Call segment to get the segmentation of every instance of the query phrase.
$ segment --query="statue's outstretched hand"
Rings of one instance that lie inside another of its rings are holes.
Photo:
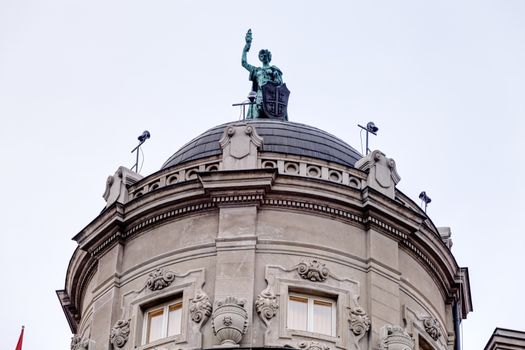
[[[245,41],[246,41],[246,45],[249,47],[251,45],[252,39],[252,32],[250,28],[246,34]]]

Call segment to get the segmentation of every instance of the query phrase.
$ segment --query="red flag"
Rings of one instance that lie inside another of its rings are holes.
[[[22,350],[22,346],[24,330],[24,326],[23,325],[21,331],[17,345],[15,350]]]

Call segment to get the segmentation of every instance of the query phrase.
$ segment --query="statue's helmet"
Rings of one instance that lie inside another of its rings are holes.
[[[268,64],[271,61],[272,57],[272,55],[270,51],[266,49],[263,49],[259,51],[259,58],[261,62],[265,63],[265,60]]]

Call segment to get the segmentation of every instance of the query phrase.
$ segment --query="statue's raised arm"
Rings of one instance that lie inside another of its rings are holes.
[[[242,58],[242,66],[246,69],[251,72],[252,71],[254,67],[248,64],[247,59],[247,53],[250,49],[251,48],[252,36],[252,32],[250,28],[246,34],[245,39],[246,43],[243,49]]]

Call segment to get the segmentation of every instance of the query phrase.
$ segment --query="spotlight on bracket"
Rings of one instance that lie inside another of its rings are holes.
[[[149,131],[145,130],[139,137],[138,135],[138,140],[142,143],[144,143],[147,139],[151,138],[149,137],[151,136]]]
[[[420,198],[422,202],[423,205],[424,203],[424,209],[426,214],[428,204],[431,203],[431,198],[427,195],[425,191],[422,191],[419,196],[419,200]]]
[[[368,124],[367,122],[366,130],[371,133],[375,135],[379,129],[374,123],[375,122],[369,122]]]
[[[149,131],[147,130],[145,130],[142,134],[138,136],[139,144],[130,152],[132,153],[136,151],[136,162],[131,169],[131,170],[135,169],[135,172],[139,173],[138,165],[139,161],[139,155],[140,147],[145,141],[151,137],[151,135]]]

